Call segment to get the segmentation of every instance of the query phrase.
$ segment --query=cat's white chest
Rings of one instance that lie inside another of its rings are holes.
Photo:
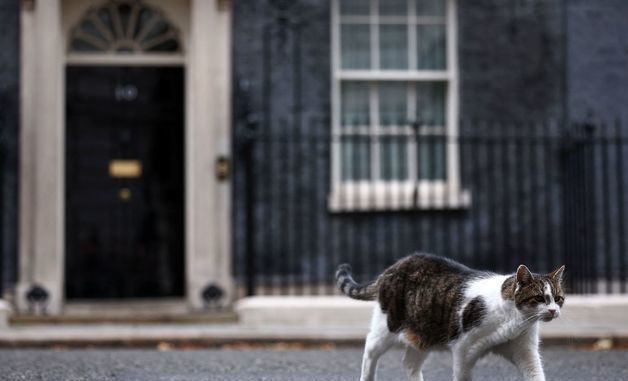
[[[486,308],[479,326],[468,333],[469,335],[477,337],[480,340],[485,339],[495,341],[495,345],[509,341],[521,335],[531,325],[527,318],[518,311],[513,301],[505,300],[502,296],[501,288],[503,283],[507,276],[496,275],[489,277],[475,280],[470,282],[465,292],[465,299],[462,306],[464,310],[465,305],[475,298],[480,297],[484,303]]]

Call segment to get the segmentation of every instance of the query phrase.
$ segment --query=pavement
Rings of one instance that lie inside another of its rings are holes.
[[[61,381],[130,381],[193,381],[197,380],[226,381],[258,381],[262,380],[285,381],[346,381],[358,379],[362,350],[333,348],[304,350],[287,346],[283,348],[243,350],[226,349],[218,350],[115,350],[99,349],[75,350],[0,350],[0,378],[4,381],[28,381],[32,380]],[[544,364],[547,379],[554,381],[613,381],[628,380],[628,351],[608,351],[596,352],[552,348],[543,351]],[[507,381],[522,380],[514,367],[501,358],[490,355],[479,361],[474,371],[474,379]],[[451,366],[451,355],[447,352],[434,352],[428,358],[424,367],[425,381],[450,381],[452,377]],[[406,380],[401,363],[402,351],[392,350],[381,359],[377,381]]]
[[[179,348],[192,347],[222,347],[244,343],[255,344],[300,343],[310,346],[327,345],[355,346],[361,345],[368,330],[369,320],[374,304],[356,301],[343,297],[259,297],[240,300],[236,305],[232,320],[224,318],[212,321],[193,319],[188,313],[179,319],[140,321],[117,319],[103,321],[93,320],[87,323],[68,316],[40,320],[37,324],[25,318],[0,331],[0,347],[8,348],[25,347],[136,347],[154,348],[162,346]],[[541,336],[545,346],[558,345],[603,349],[628,348],[628,296],[569,296],[560,318],[550,323],[541,323]]]

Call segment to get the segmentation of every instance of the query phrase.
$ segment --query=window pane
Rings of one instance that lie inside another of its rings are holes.
[[[366,180],[370,179],[370,137],[365,135],[352,135],[348,136],[343,136],[341,141],[342,147],[342,180]]]
[[[446,123],[446,90],[444,82],[422,82],[416,84],[417,114],[416,120],[422,125],[430,126],[443,127]]]
[[[341,27],[341,65],[343,69],[366,69],[370,68],[370,25],[366,24],[343,24]]]
[[[446,16],[446,4],[447,0],[417,0],[417,5],[416,7],[417,11],[417,15],[422,16]]]
[[[369,109],[369,86],[367,83],[353,82],[343,82],[341,85],[341,124],[343,127],[354,126],[367,126],[370,124]]]
[[[379,14],[383,16],[390,16],[388,15],[397,16],[403,16],[407,15],[408,0],[379,0]],[[411,0],[409,1],[415,1]]]
[[[386,25],[380,25],[380,65],[381,69],[407,69],[408,65],[408,42],[407,36],[408,30],[407,25]]]
[[[407,162],[408,158],[407,145],[407,138],[404,136],[390,136],[381,138],[380,146],[381,148],[381,172],[380,176],[382,180],[404,180],[408,178],[408,167]]]
[[[446,155],[445,144],[446,140],[444,136],[429,135],[420,137],[418,148],[418,155],[419,161],[418,165],[419,171],[418,177],[422,180],[442,180],[446,179]]]
[[[340,0],[340,11],[341,15],[362,15],[362,16],[370,14],[370,0]]]
[[[446,27],[443,25],[417,25],[417,69],[432,69],[437,70],[446,68]]]
[[[384,126],[391,125],[399,126],[407,124],[407,84],[402,82],[403,83],[381,83],[378,85],[380,125]]]

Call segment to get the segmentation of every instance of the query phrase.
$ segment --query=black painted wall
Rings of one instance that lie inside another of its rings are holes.
[[[244,176],[246,165],[239,150],[238,138],[247,123],[255,124],[260,135],[253,162],[256,183],[253,192],[255,235],[252,242],[255,265],[261,278],[271,281],[277,273],[305,274],[305,282],[328,279],[339,261],[350,261],[362,276],[369,276],[394,260],[415,250],[433,251],[457,258],[473,265],[504,271],[514,271],[518,258],[529,258],[537,271],[547,270],[561,260],[560,235],[560,206],[556,201],[558,182],[558,147],[552,146],[531,165],[521,165],[521,156],[537,158],[531,148],[511,147],[497,152],[487,146],[462,147],[462,180],[474,199],[472,207],[453,211],[429,211],[354,213],[334,213],[328,209],[330,144],[306,135],[330,133],[330,98],[330,0],[305,0],[294,2],[243,0],[234,3],[234,122],[236,139],[234,197],[234,224],[235,272],[238,277],[245,275],[247,250],[246,215],[246,192],[251,190]],[[532,122],[561,119],[565,111],[564,28],[562,2],[558,0],[525,2],[504,0],[465,0],[458,2],[458,24],[461,120],[470,121],[499,121],[520,124],[497,127],[512,131],[540,131],[542,125],[530,126]],[[510,202],[508,211],[494,212],[495,199]],[[266,141],[270,132],[290,135],[275,143]],[[518,177],[523,186],[517,188],[504,179],[504,174]],[[481,123],[463,124],[460,131],[472,133]],[[530,174],[533,170],[544,178],[536,183]],[[543,194],[533,189],[542,183],[546,188]],[[291,281],[278,279],[278,285]],[[553,231],[549,236],[539,230]],[[495,160],[503,160],[498,168]]]
[[[539,1],[483,0],[459,0],[458,4],[459,54],[461,118],[465,120],[472,119],[510,121],[526,121],[552,119],[562,116],[564,99],[563,94],[564,74],[563,63],[563,19],[562,0]]]
[[[18,161],[19,95],[19,0],[1,0],[0,5],[0,167],[0,288],[4,289],[14,283],[16,279],[17,245],[17,211]]]
[[[628,2],[620,0],[599,0],[595,1],[577,0],[569,0],[568,5],[568,55],[567,59],[568,77],[568,106],[570,115],[575,118],[592,117],[613,121],[616,117],[628,122],[628,69]]]
[[[568,29],[566,69],[568,79],[567,86],[567,104],[568,114],[574,119],[589,120],[595,123],[594,135],[601,136],[618,132],[626,136],[628,129],[628,70],[628,25],[625,21],[628,17],[628,3],[620,0],[601,0],[597,1],[571,0],[567,2]],[[627,177],[628,153],[621,145],[604,155],[597,151],[594,159],[593,176],[596,180],[608,178],[608,186],[592,188],[595,209],[605,206],[612,211],[606,216],[595,213],[595,249],[597,253],[613,253],[609,256],[596,256],[595,263],[596,268],[615,279],[627,279],[627,246],[625,228],[626,209],[625,202],[628,193],[624,187]],[[613,163],[611,170],[604,170],[604,163]],[[625,284],[622,289],[622,293],[627,291]],[[615,239],[618,234],[622,239]]]
[[[628,62],[628,5],[623,0],[539,0],[523,1],[501,0],[458,0],[458,17],[461,120],[521,121],[596,118],[627,118]],[[254,193],[256,222],[259,226],[255,240],[258,265],[268,262],[280,270],[283,256],[299,251],[306,260],[293,260],[295,269],[312,268],[312,276],[326,277],[339,260],[363,261],[352,257],[329,257],[326,251],[340,253],[343,247],[376,247],[377,256],[366,260],[364,273],[371,272],[410,250],[419,249],[443,251],[460,247],[459,242],[444,243],[443,231],[450,229],[489,238],[509,239],[492,222],[508,220],[508,216],[492,216],[487,206],[493,201],[482,190],[492,184],[469,183],[494,168],[489,151],[478,156],[471,151],[463,152],[463,162],[476,169],[463,172],[463,181],[475,190],[477,204],[471,209],[454,212],[376,213],[365,215],[329,212],[327,198],[329,191],[329,145],[314,145],[295,148],[263,145],[255,153],[257,175],[261,183]],[[330,0],[240,0],[234,2],[233,46],[234,126],[236,137],[248,122],[257,124],[259,132],[328,133],[330,128]],[[17,235],[17,164],[19,101],[19,1],[1,0],[0,6],[0,137],[2,144],[0,211],[3,284],[11,284],[15,278]],[[236,139],[234,183],[234,227],[235,271],[238,276],[243,275],[246,253],[244,165]],[[493,250],[488,252],[478,264],[490,267],[509,267],[511,260]],[[551,196],[536,207],[541,209],[551,204],[546,223],[553,227],[561,223],[561,211]],[[519,190],[509,196],[502,192],[497,198],[511,197],[521,199],[521,209],[533,204],[532,192]],[[561,257],[544,258],[543,251],[537,255],[539,270],[546,269]],[[555,236],[521,249],[530,252],[541,246],[550,249]],[[305,204],[272,210],[282,200],[307,200]],[[547,178],[551,195],[556,190],[558,179],[552,175]],[[389,234],[382,231],[398,231],[392,244],[383,241]],[[511,157],[506,168],[517,169],[517,161]],[[517,213],[513,213],[512,230],[517,233]],[[413,239],[418,231],[430,239]],[[372,227],[382,236],[369,234]]]

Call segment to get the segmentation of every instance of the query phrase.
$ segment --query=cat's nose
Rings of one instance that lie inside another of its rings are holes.
[[[555,309],[549,309],[548,311],[552,317],[555,317],[557,313],[557,310]]]

